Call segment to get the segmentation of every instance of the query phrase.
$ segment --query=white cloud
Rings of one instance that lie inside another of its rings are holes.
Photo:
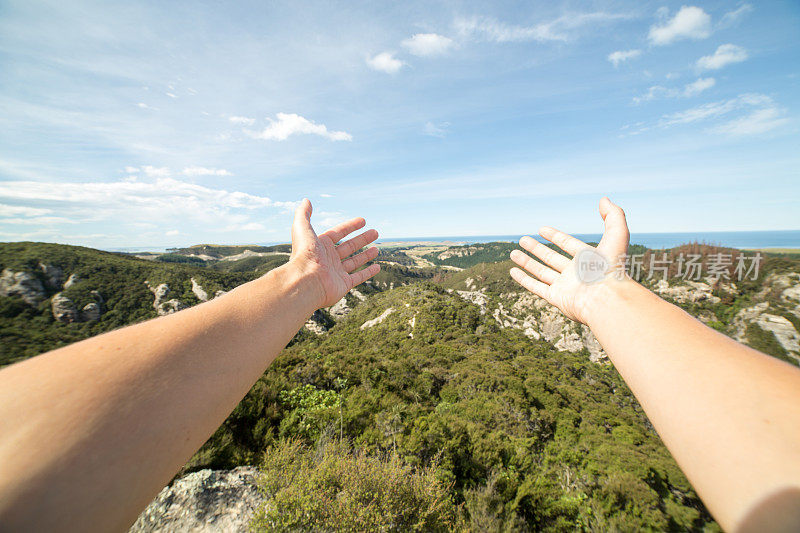
[[[432,122],[428,121],[425,125],[423,129],[423,134],[429,136],[443,138],[447,133],[447,129],[449,126],[449,122],[444,122],[437,125]]]
[[[6,217],[13,216],[20,216],[31,217],[45,215],[52,213],[52,209],[29,207],[30,206],[14,205],[0,204],[0,216]]]
[[[697,68],[703,70],[717,70],[729,64],[745,61],[748,57],[747,51],[742,47],[732,44],[724,44],[719,46],[713,55],[705,56],[698,59],[696,63]]]
[[[621,63],[631,59],[641,56],[641,50],[635,49],[631,50],[623,51],[615,51],[608,55],[607,59],[616,67]]]
[[[139,167],[127,166],[125,168],[124,166],[124,171],[129,174],[134,174],[139,172]]]
[[[169,228],[168,236],[174,236],[178,230],[182,236],[188,232],[217,233],[227,231],[266,231],[263,222],[275,210],[283,211],[291,208],[295,202],[276,202],[267,197],[239,191],[206,187],[170,178],[161,178],[148,182],[135,182],[119,181],[100,183],[45,181],[0,181],[0,230],[14,239],[26,238],[37,232],[36,238],[61,241],[92,240],[89,236],[63,235],[63,227],[89,228],[121,226],[125,231],[153,244],[165,235],[164,229],[156,232],[156,228]],[[230,230],[220,226],[220,220],[232,226]],[[29,227],[37,228],[31,234]]]
[[[398,72],[402,68],[405,63],[402,61],[394,57],[393,53],[389,52],[382,52],[366,60],[367,64],[373,69],[391,74]]]
[[[700,78],[695,81],[684,86],[683,89],[675,88],[669,88],[661,86],[651,86],[644,95],[632,98],[636,104],[646,101],[649,101],[658,98],[690,97],[695,96],[714,86],[717,81],[713,78]]]
[[[701,8],[694,6],[682,6],[673,18],[666,21],[664,23],[651,26],[648,37],[651,43],[657,45],[664,45],[669,44],[677,40],[688,39],[703,39],[709,37],[711,33],[711,17]]]
[[[241,116],[230,116],[229,121],[235,124],[239,124],[248,126],[252,126],[257,121],[253,118]]]
[[[170,175],[170,170],[166,167],[156,167],[147,165],[141,167],[141,171],[148,177],[166,177]]]
[[[165,233],[166,236],[175,236],[180,235],[180,231],[176,229],[171,230],[167,231]]]
[[[733,11],[726,13],[725,14],[720,21],[718,26],[721,28],[725,28],[733,26],[737,24],[743,16],[752,11],[753,11],[753,7],[749,4],[744,4],[740,6],[740,7]]]
[[[453,40],[447,37],[434,33],[419,33],[401,42],[402,46],[406,48],[411,54],[419,56],[427,56],[440,55],[446,53],[454,44]]]
[[[177,95],[173,93],[169,92],[165,93],[167,96],[174,99],[177,98]]]
[[[744,94],[732,99],[709,103],[680,112],[663,116],[660,125],[663,127],[682,124],[689,124],[721,118],[737,112],[746,111],[745,114],[710,129],[711,132],[732,135],[753,135],[767,132],[786,124],[789,120],[785,116],[785,111],[776,104],[770,97],[760,94]]]
[[[256,131],[244,130],[247,134],[254,138],[268,140],[276,140],[281,141],[286,140],[289,136],[297,134],[312,134],[321,136],[333,141],[348,141],[352,140],[352,136],[348,133],[343,131],[329,131],[325,125],[321,124],[317,124],[297,114],[277,113],[277,120],[269,119],[270,123],[267,127],[260,131]]]
[[[686,85],[684,88],[683,95],[687,97],[695,96],[712,87],[715,85],[716,81],[714,78],[700,78],[695,81]]]
[[[728,122],[720,125],[713,129],[714,132],[735,136],[744,136],[762,134],[777,128],[789,122],[789,119],[783,116],[784,114],[782,110],[776,107],[770,107],[768,108],[756,110],[748,115]]]
[[[522,42],[535,41],[539,42],[556,41],[568,41],[573,35],[575,30],[588,25],[594,25],[628,17],[624,15],[596,12],[592,13],[580,13],[565,15],[547,23],[541,23],[530,26],[509,25],[489,18],[482,18],[456,19],[455,26],[462,36],[478,40],[502,43],[507,42]]]
[[[143,102],[140,102],[136,104],[137,106],[138,107],[142,109],[155,109]]]
[[[331,194],[323,193],[319,195],[321,196],[319,197],[326,198],[330,198],[334,196]]]
[[[197,166],[192,166],[184,168],[180,173],[187,176],[206,176],[210,175],[215,176],[232,176],[233,174],[229,171],[225,169],[209,168]]]

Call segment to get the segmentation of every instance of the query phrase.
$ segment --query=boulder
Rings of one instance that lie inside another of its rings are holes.
[[[62,288],[67,289],[71,287],[80,281],[81,281],[81,279],[77,274],[73,273],[68,278],[66,282],[64,284]]]
[[[171,314],[187,308],[188,306],[182,302],[176,299],[172,299],[160,303],[156,309],[158,315],[163,316]]]
[[[62,269],[56,266],[40,263],[38,264],[43,273],[45,278],[45,282],[48,288],[56,290],[61,287],[63,275]]]
[[[80,320],[79,314],[73,302],[68,298],[59,293],[58,293],[52,297],[51,303],[52,313],[55,320],[64,323],[72,323]]]
[[[256,510],[265,501],[256,484],[258,470],[253,467],[238,467],[231,470],[203,470],[186,475],[162,490],[140,515],[130,530],[131,533],[138,533],[162,531],[189,532],[248,532],[249,522]]]
[[[99,320],[101,316],[102,312],[101,307],[98,303],[88,303],[81,311],[80,316],[83,321],[93,322]]]
[[[26,272],[15,272],[9,269],[4,269],[0,278],[0,296],[17,296],[31,306],[35,306],[40,302],[45,299],[46,295],[45,290],[40,280],[31,274]]]

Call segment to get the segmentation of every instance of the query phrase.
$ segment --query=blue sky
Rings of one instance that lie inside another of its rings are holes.
[[[107,247],[286,241],[292,206],[305,195],[313,201],[317,228],[360,214],[385,237],[529,233],[546,223],[580,234],[601,231],[596,201],[605,193],[626,209],[633,232],[800,229],[800,5],[796,2],[416,2],[49,2],[0,1],[0,240],[39,240]]]

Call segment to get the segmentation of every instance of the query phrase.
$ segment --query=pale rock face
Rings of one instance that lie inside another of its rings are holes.
[[[51,308],[54,319],[63,323],[71,323],[79,321],[80,317],[78,312],[73,302],[68,298],[59,293],[58,293],[51,299]]]
[[[375,318],[367,321],[363,323],[360,327],[361,330],[365,330],[365,329],[373,327],[381,323],[389,316],[395,311],[394,308],[387,308],[382,314]]]
[[[734,337],[737,341],[742,342],[746,341],[746,329],[748,323],[752,322],[769,308],[769,302],[762,302],[753,306],[740,310],[734,318],[733,323],[735,330]]]
[[[329,308],[329,312],[334,319],[338,321],[346,316],[352,310],[349,306],[347,302],[346,297],[342,297],[339,301]]]
[[[17,296],[31,306],[36,306],[40,302],[45,299],[46,295],[44,288],[40,280],[29,273],[25,272],[15,272],[9,269],[4,269],[0,278],[0,295],[5,296]]]
[[[712,293],[713,289],[709,284],[702,282],[690,281],[684,281],[685,285],[680,285],[670,286],[666,280],[659,280],[653,289],[659,294],[670,298],[679,303],[699,302],[718,303],[722,300]],[[732,292],[731,286],[727,284],[728,292]]]
[[[779,343],[786,351],[794,353],[796,358],[800,352],[800,336],[790,321],[782,316],[762,313],[755,322],[763,329],[772,332],[775,336]]]
[[[481,291],[463,291],[457,290],[455,291],[459,296],[465,300],[477,305],[480,309],[481,314],[486,314],[489,298],[482,289]]]
[[[142,513],[131,528],[129,533],[140,533],[161,531],[182,532],[246,532],[250,521],[256,510],[264,500],[256,485],[258,470],[252,467],[239,467],[232,470],[203,470],[186,475],[161,491]]]
[[[214,298],[217,298],[225,294],[227,294],[228,291],[221,290],[217,290],[215,293]]]
[[[44,274],[47,286],[52,289],[58,289],[61,285],[63,274],[62,269],[56,266],[47,264],[39,263],[40,268]]]
[[[81,320],[91,322],[99,320],[101,315],[101,308],[99,304],[95,303],[90,303],[83,307],[81,314]]]
[[[304,327],[308,330],[317,335],[323,335],[328,331],[325,325],[324,317],[321,312],[318,310],[316,310],[305,324]]]
[[[80,281],[81,281],[81,279],[77,274],[73,273],[68,277],[67,281],[63,284],[63,289],[67,289],[73,286]]]
[[[166,283],[159,284],[157,287],[152,287],[147,280],[145,283],[149,289],[154,295],[154,301],[153,306],[159,316],[165,316],[187,308],[187,305],[176,299],[165,300],[169,294],[170,290]]]
[[[198,299],[202,302],[208,301],[208,295],[206,291],[197,282],[194,278],[191,278],[192,287],[192,291]]]

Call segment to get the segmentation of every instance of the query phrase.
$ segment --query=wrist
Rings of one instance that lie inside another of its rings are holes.
[[[608,277],[599,283],[589,298],[585,307],[585,323],[590,329],[594,330],[597,324],[604,319],[613,308],[620,304],[624,305],[637,290],[647,290],[627,275],[621,276],[612,275]]]
[[[269,272],[260,279],[270,278],[269,283],[275,283],[284,291],[285,297],[298,301],[309,316],[323,305],[324,297],[324,291],[317,276],[305,269],[301,268],[291,260],[285,264]]]

